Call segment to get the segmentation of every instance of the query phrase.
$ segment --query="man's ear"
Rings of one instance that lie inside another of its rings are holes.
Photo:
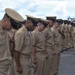
[[[8,19],[5,18],[3,21],[5,24],[6,26],[8,23]]]
[[[7,21],[6,17],[5,19],[2,20],[6,23]]]

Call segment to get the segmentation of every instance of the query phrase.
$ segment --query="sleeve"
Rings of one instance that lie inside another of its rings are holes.
[[[46,28],[43,32],[45,39],[47,38],[48,34],[48,32]]]
[[[54,39],[53,37],[54,41],[55,46],[56,45],[59,45],[59,39],[60,41],[59,37],[58,33],[59,35],[58,31],[54,31],[53,35]]]
[[[15,50],[20,52],[22,48],[24,40],[24,34],[22,33],[16,33],[14,38],[15,40]]]

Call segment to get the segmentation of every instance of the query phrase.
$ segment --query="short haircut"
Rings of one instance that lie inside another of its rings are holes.
[[[6,13],[5,13],[2,19],[8,18],[9,19]]]

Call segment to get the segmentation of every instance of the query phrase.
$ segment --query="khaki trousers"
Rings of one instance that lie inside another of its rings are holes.
[[[8,75],[8,71],[10,67],[11,63],[11,61],[9,60],[3,60],[5,61],[0,61],[0,75]]]
[[[73,36],[73,40],[74,48],[74,55],[75,53],[75,33]]]
[[[23,68],[23,72],[22,73],[18,73],[16,70],[16,63],[14,62],[15,75],[31,75],[30,72],[31,74],[30,70],[31,72],[31,57],[27,55],[20,55],[20,60],[22,68]]]
[[[11,65],[8,71],[8,75],[15,75],[14,66],[14,59],[12,59],[11,64]]]
[[[35,75],[42,75],[46,72],[43,70],[44,68],[45,56],[45,54],[41,52],[37,52],[36,54],[37,60],[37,64],[35,68]]]
[[[68,34],[67,41],[68,39],[67,43],[68,41],[67,45],[68,43],[68,48],[71,48],[71,44],[70,39],[71,41],[70,32],[66,33]]]
[[[55,53],[57,54],[53,54],[52,67],[52,75],[58,75],[59,64],[60,58],[60,53]]]
[[[69,48],[68,43],[68,34],[66,33],[64,33],[65,37],[66,38],[62,41],[64,41],[63,46],[65,49]]]
[[[49,57],[47,57],[49,58],[45,60],[44,71],[45,73],[42,75],[51,75],[52,62],[52,54],[50,53],[52,53],[50,49],[51,48],[46,48],[46,52],[47,51]]]
[[[71,47],[74,47],[73,41],[73,37],[70,37],[70,43]]]

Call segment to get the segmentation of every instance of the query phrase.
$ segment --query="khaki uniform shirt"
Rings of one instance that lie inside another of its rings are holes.
[[[69,33],[71,33],[71,25],[69,25],[68,28]]]
[[[62,24],[61,27],[61,32],[65,33],[64,32],[65,24]]]
[[[48,49],[52,51],[54,50],[54,46],[53,35],[51,31],[51,28],[47,27],[43,32],[45,37],[45,47],[46,47],[50,48]]]
[[[3,30],[1,26],[0,27],[0,61],[3,61],[9,59],[7,60],[11,60],[11,55],[9,47],[9,39],[7,31]]]
[[[15,50],[19,52],[21,53],[19,54],[30,55],[31,55],[32,45],[32,40],[31,33],[28,32],[25,26],[23,26],[23,27],[19,29],[16,33],[14,39],[15,37]]]
[[[74,29],[71,25],[71,37],[73,38],[74,33]]]
[[[75,34],[75,27],[73,29]]]
[[[75,26],[73,29],[73,40],[75,44]]]
[[[36,47],[36,52],[45,52],[45,41],[43,33],[39,31],[36,31],[36,29],[32,32],[33,38],[33,46]]]
[[[57,29],[53,29],[52,27],[53,36],[54,42],[54,46],[55,48],[54,53],[60,53],[62,47],[61,40],[62,42],[61,38],[61,35]]]
[[[67,23],[64,28],[64,33],[68,33],[68,28]]]

